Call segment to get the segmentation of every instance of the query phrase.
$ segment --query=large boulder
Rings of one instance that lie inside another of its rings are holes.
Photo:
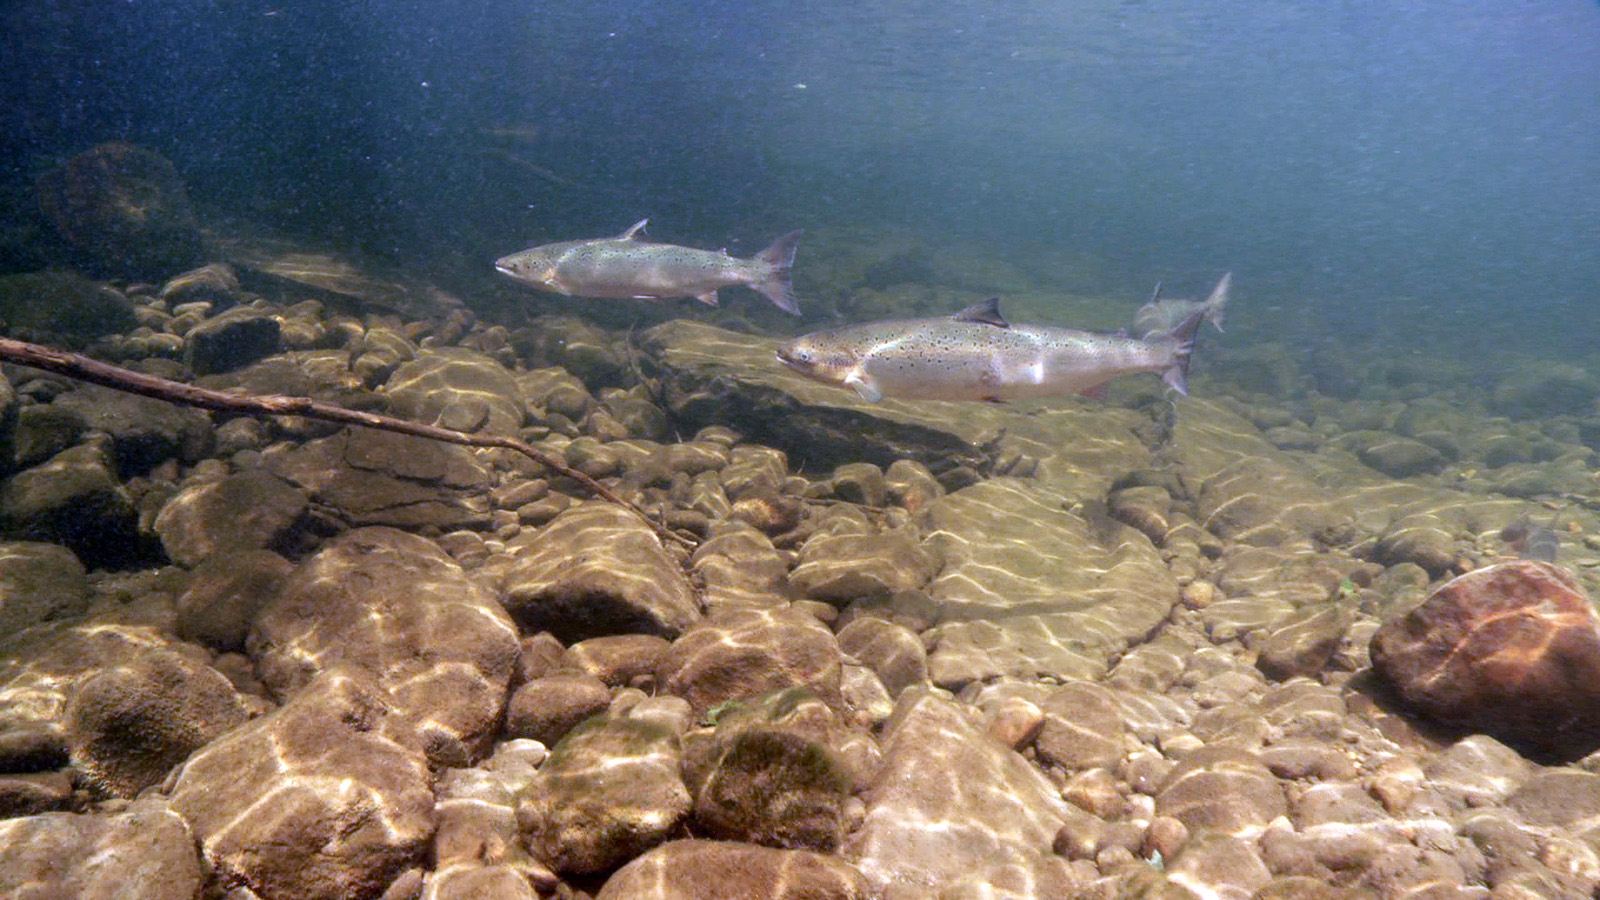
[[[231,732],[188,760],[172,791],[171,805],[187,820],[209,866],[223,882],[241,885],[266,900],[363,900],[378,897],[403,869],[421,862],[437,822],[427,763],[415,731],[390,704],[386,692],[363,670],[346,668],[324,672],[280,709]]]
[[[80,154],[40,176],[35,187],[40,208],[57,231],[92,266],[108,274],[126,277],[159,278],[199,262],[202,240],[199,225],[182,182],[170,160],[153,151],[123,142],[104,143]]]
[[[1472,571],[1443,584],[1413,611],[1384,623],[1372,637],[1372,665],[1404,705],[1426,719],[1445,726],[1485,733],[1546,759],[1569,761],[1600,749],[1600,622],[1587,596],[1568,571],[1552,563],[1520,559]]]
[[[262,680],[277,697],[289,699],[325,671],[354,665],[373,675],[388,692],[394,715],[408,720],[418,730],[431,763],[463,766],[479,755],[498,728],[518,645],[515,628],[490,592],[468,577],[440,548],[425,539],[386,527],[353,530],[326,545],[289,575],[276,597],[258,616],[247,643]]]

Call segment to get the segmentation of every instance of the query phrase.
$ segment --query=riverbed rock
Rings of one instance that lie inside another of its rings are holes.
[[[799,850],[776,849],[735,842],[692,839],[669,842],[649,851],[612,874],[594,900],[866,900],[875,895],[860,872],[846,862],[834,856]]]
[[[490,356],[466,348],[442,347],[419,351],[415,358],[401,364],[385,382],[382,393],[388,400],[392,414],[400,418],[466,432],[516,437],[526,415],[516,380],[506,367]]]
[[[7,324],[8,336],[74,350],[83,348],[95,339],[110,334],[123,333],[136,326],[133,302],[116,290],[76,272],[49,270],[40,272],[0,276],[0,315]]]
[[[469,448],[403,434],[353,427],[269,457],[267,468],[307,491],[318,503],[351,527],[379,525],[410,529],[430,527],[446,532],[463,529],[482,530],[489,524],[488,471]]]
[[[1067,809],[1056,788],[1019,755],[982,730],[956,704],[933,691],[915,690],[903,693],[885,733],[882,770],[868,793],[864,823],[846,837],[841,854],[858,868],[877,892],[906,891],[907,895],[986,896],[1008,900],[1037,900],[1071,896],[1084,887],[1053,851],[1054,838],[1067,819]]]
[[[258,615],[247,644],[262,680],[278,698],[289,699],[322,673],[341,666],[356,666],[372,674],[388,692],[393,715],[408,720],[419,733],[430,763],[463,766],[482,753],[499,726],[518,646],[515,628],[490,592],[473,580],[431,541],[393,529],[374,527],[354,530],[329,543],[290,574],[276,599]]]
[[[203,883],[200,861],[186,822],[163,798],[150,797],[112,813],[49,813],[0,821],[0,896],[28,900],[51,898],[121,898],[125,900],[198,900]]]
[[[109,438],[99,437],[66,449],[46,462],[17,473],[0,486],[0,533],[12,538],[62,544],[70,548],[87,567],[118,568],[148,556],[148,546],[140,536],[133,501],[117,473]]]
[[[235,370],[253,363],[278,350],[281,326],[277,320],[265,312],[241,306],[207,318],[184,334],[184,363],[197,377]]]
[[[518,799],[518,822],[535,857],[558,872],[580,874],[602,872],[618,866],[666,839],[689,810],[692,799],[679,774],[681,759],[679,734],[657,722],[625,716],[592,718],[565,736]]]
[[[100,670],[78,683],[64,712],[72,760],[90,784],[109,796],[132,798],[144,789],[159,784],[171,768],[247,718],[248,710],[226,678],[216,670],[178,653],[158,648]]]
[[[56,543],[24,542],[0,542],[0,640],[32,625],[55,619],[69,618],[85,612],[89,599],[84,566],[70,550]]]
[[[309,498],[304,489],[266,470],[255,468],[218,479],[186,484],[160,508],[153,527],[170,559],[184,566],[196,566],[221,551],[271,550],[294,554],[306,528]]]
[[[590,501],[569,508],[541,529],[525,531],[506,545],[513,558],[500,579],[504,606],[522,627],[529,632],[548,630],[567,643],[609,634],[644,633],[673,639],[701,618],[696,596],[678,563],[668,555],[654,532],[634,515],[610,503]]]
[[[656,678],[661,690],[687,699],[698,714],[729,701],[740,701],[775,690],[802,686],[837,709],[840,703],[841,656],[835,636],[814,617],[793,608],[757,609],[733,608],[708,617],[675,640],[657,663]]]
[[[1475,570],[1445,583],[1409,614],[1388,621],[1374,634],[1371,652],[1374,667],[1411,711],[1443,726],[1484,732],[1547,759],[1572,760],[1600,748],[1600,624],[1586,594],[1567,570],[1548,562],[1518,560]]]
[[[201,232],[185,188],[170,160],[151,150],[122,142],[99,144],[41,175],[35,187],[39,206],[56,231],[94,267],[111,275],[149,278],[170,275],[200,261]]]
[[[357,668],[325,670],[280,709],[238,728],[209,745],[186,763],[172,791],[171,804],[188,822],[208,864],[223,881],[243,886],[264,898],[296,897],[305,900],[356,900],[378,897],[405,868],[421,863],[437,821],[423,743],[371,675]]]

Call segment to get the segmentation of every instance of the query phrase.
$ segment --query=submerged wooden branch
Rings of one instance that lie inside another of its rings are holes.
[[[10,362],[125,392],[150,397],[180,405],[243,415],[296,416],[339,424],[354,425],[468,446],[511,450],[576,481],[597,496],[635,513],[663,539],[691,548],[693,544],[583,472],[577,470],[522,441],[504,436],[470,434],[450,429],[347,408],[306,397],[279,395],[254,395],[209,389],[148,375],[61,350],[7,338],[0,338],[0,362]]]

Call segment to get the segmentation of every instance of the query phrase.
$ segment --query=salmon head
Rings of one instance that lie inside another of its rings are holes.
[[[565,247],[558,245],[545,245],[535,247],[499,258],[495,263],[496,270],[519,282],[547,291],[564,293],[557,276],[557,266]]]
[[[860,350],[848,342],[833,340],[827,331],[797,337],[781,345],[777,351],[778,360],[792,370],[808,378],[831,385],[842,385],[859,369],[861,358]]]

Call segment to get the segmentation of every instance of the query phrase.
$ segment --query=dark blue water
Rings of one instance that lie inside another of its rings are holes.
[[[792,227],[904,228],[1024,261],[1064,250],[1100,258],[1092,286],[1064,271],[1063,283],[1138,297],[1159,277],[1202,284],[1232,268],[1239,306],[1315,308],[1330,328],[1437,342],[1489,329],[1555,352],[1577,352],[1594,342],[1600,265],[1600,6],[1581,0],[1214,3],[1190,0],[1024,4],[945,0],[866,4],[417,2],[356,4],[167,2],[63,3],[15,0],[0,15],[5,40],[0,68],[0,160],[12,185],[62,157],[109,138],[140,142],[172,157],[201,201],[328,241],[415,262],[488,260],[529,240],[611,232],[649,214],[659,234],[693,244],[757,243]]]

